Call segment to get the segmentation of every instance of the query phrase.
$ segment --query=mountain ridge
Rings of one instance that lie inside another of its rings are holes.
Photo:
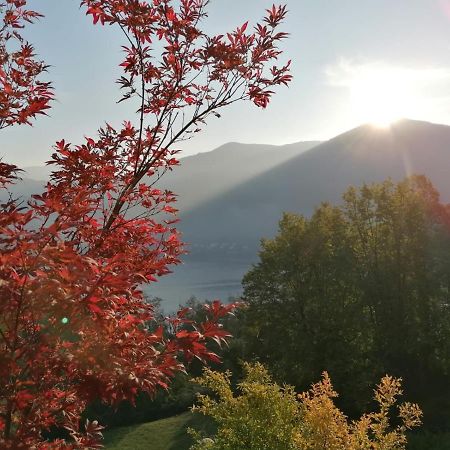
[[[317,140],[306,140],[285,144],[269,144],[243,143],[235,141],[227,142],[211,150],[197,153],[196,154],[184,156],[180,158],[181,164],[195,160],[197,158],[205,159],[212,155],[216,155],[225,152],[242,150],[244,148],[249,149],[253,148],[260,151],[260,153],[268,148],[275,150],[294,150],[294,152],[301,152],[318,145],[324,141]],[[36,165],[32,166],[26,166],[22,168],[27,176],[23,178],[37,181],[46,181],[49,175],[52,170],[51,166],[43,165]]]
[[[311,149],[268,171],[227,193],[210,204],[182,215],[184,220],[187,240],[197,242],[197,235],[192,231],[198,229],[200,234],[204,237],[208,236],[208,230],[217,231],[219,222],[223,224],[226,215],[231,229],[239,224],[239,229],[248,228],[243,241],[250,239],[253,231],[261,237],[273,234],[282,211],[292,211],[300,213],[311,214],[315,207],[323,201],[337,202],[348,186],[381,181],[389,177],[398,180],[414,173],[423,174],[429,177],[446,200],[450,200],[450,181],[447,174],[450,167],[450,126],[432,124],[426,122],[404,120],[393,125],[388,129],[380,129],[366,125],[361,126],[342,134]],[[267,226],[243,227],[243,217],[255,217],[253,222]],[[212,218],[206,230],[195,220],[195,216]],[[229,219],[236,219],[233,223]]]

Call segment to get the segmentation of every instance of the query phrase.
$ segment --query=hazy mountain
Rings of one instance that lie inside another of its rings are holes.
[[[267,171],[312,148],[320,143],[319,141],[307,141],[282,146],[251,144],[245,144],[230,142],[212,151],[201,153],[181,159],[181,167],[165,174],[161,181],[159,186],[172,190],[179,195],[177,207],[182,211],[187,211],[202,204],[247,181]],[[24,178],[36,180],[47,180],[51,171],[52,166],[33,166],[24,168]],[[25,180],[21,189],[25,191],[29,180]]]
[[[13,184],[8,187],[8,191],[9,191],[13,194],[14,198],[22,197],[25,200],[29,198],[33,194],[42,192],[45,185],[45,181],[26,178],[27,173],[19,173],[19,175],[22,179]],[[5,199],[6,193],[0,189],[0,201]]]
[[[23,176],[28,179],[37,180],[41,181],[42,180],[46,180],[48,179],[50,174],[54,167],[55,166],[29,166],[31,167],[27,167],[23,168],[24,171]]]
[[[442,194],[444,200],[450,200],[450,127],[423,122],[403,120],[386,129],[377,128],[367,125],[359,127],[336,137],[280,165],[261,174],[203,205],[182,215],[181,227],[188,242],[206,247],[214,243],[249,246],[253,247],[262,236],[272,236],[283,211],[293,211],[308,214],[322,201],[337,202],[349,185],[359,185],[365,182],[381,181],[389,177],[397,180],[414,173],[427,175]]]
[[[307,141],[282,146],[254,144],[228,143],[212,151],[201,153],[181,159],[181,167],[165,174],[159,183],[157,187],[170,189],[178,195],[178,201],[177,206],[184,215],[205,205],[214,204],[216,198],[226,198],[226,194],[247,183],[257,178],[318,145],[320,141]],[[53,166],[33,166],[24,168],[23,179],[11,187],[12,192],[16,195],[27,197],[34,193],[40,193],[53,168]]]
[[[252,144],[228,143],[212,151],[201,153],[181,159],[181,167],[165,174],[161,181],[161,186],[171,190],[178,194],[178,207],[181,212],[186,212],[216,198],[228,191],[280,165],[314,147],[321,142],[315,141],[309,141],[281,146]]]

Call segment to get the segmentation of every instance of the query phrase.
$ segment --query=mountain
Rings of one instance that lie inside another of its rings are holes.
[[[28,199],[32,194],[38,193],[42,193],[45,182],[30,178],[26,178],[24,173],[19,173],[19,177],[23,178],[7,188],[12,193],[14,198],[20,197],[24,199]],[[0,202],[5,199],[6,193],[0,189]]]
[[[290,211],[309,214],[324,200],[336,204],[348,186],[381,181],[389,177],[399,180],[410,174],[424,174],[431,179],[445,201],[450,200],[450,127],[417,121],[403,120],[385,129],[364,125],[329,140],[249,180],[207,203],[182,215],[181,227],[187,241],[206,247],[213,243],[254,246],[260,238],[272,236],[283,211]]]
[[[171,190],[178,194],[178,208],[183,212],[191,211],[205,203],[211,201],[238,186],[280,165],[321,143],[317,141],[308,141],[281,146],[253,144],[244,144],[233,142],[228,143],[212,151],[201,153],[181,159],[181,167],[165,174],[161,181],[161,186]]]
[[[37,180],[39,181],[46,180],[48,179],[53,168],[53,166],[29,166],[31,167],[26,167],[22,170],[24,170],[23,176],[27,179]]]
[[[233,142],[227,143],[212,151],[201,153],[181,159],[181,167],[166,173],[159,183],[159,187],[169,189],[178,194],[178,208],[182,211],[187,211],[196,207],[257,176],[320,144],[320,141],[309,141],[280,146],[253,144],[244,144]],[[24,177],[26,177],[20,188],[22,193],[26,191],[28,180],[47,180],[51,171],[51,166],[34,166],[24,168]],[[33,183],[33,188],[37,185]]]

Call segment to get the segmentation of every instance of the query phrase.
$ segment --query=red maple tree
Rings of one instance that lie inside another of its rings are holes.
[[[0,10],[3,14],[3,19],[0,23],[0,129],[16,124],[30,124],[30,119],[39,114],[45,114],[45,110],[49,108],[48,104],[52,97],[50,82],[39,81],[39,77],[48,68],[43,62],[36,60],[33,47],[25,41],[19,31],[23,28],[25,23],[31,23],[41,16],[39,13],[25,9],[26,0],[7,0],[6,3],[0,2]]]
[[[145,301],[141,287],[170,272],[170,265],[178,263],[184,250],[174,226],[176,222],[175,194],[157,189],[158,178],[178,164],[176,144],[202,128],[209,116],[218,115],[218,110],[239,100],[251,100],[259,107],[266,107],[276,85],[290,82],[289,65],[269,67],[281,52],[276,45],[287,35],[277,30],[286,13],[285,7],[272,6],[262,23],[249,32],[247,23],[226,35],[208,36],[199,27],[206,14],[207,0],[83,0],[81,4],[96,23],[117,25],[125,37],[123,75],[118,81],[122,92],[121,101],[135,101],[138,110],[136,124],[126,120],[119,129],[106,124],[95,138],[88,137],[80,146],[58,141],[50,162],[54,168],[44,193],[35,196],[26,205],[10,197],[0,207],[0,448],[97,448],[102,428],[91,421],[81,425],[80,417],[87,404],[96,398],[112,405],[125,399],[132,401],[138,392],[154,393],[158,387],[166,388],[175,373],[183,369],[182,359],[219,360],[207,346],[209,340],[223,341],[230,336],[218,322],[236,306],[215,302],[207,307],[209,319],[186,330],[186,309],[169,319],[170,327],[155,327],[153,307]],[[47,109],[52,98],[51,84],[38,80],[47,67],[36,60],[32,48],[19,33],[25,22],[31,22],[41,15],[26,9],[26,0],[4,0],[0,7],[3,17],[0,40],[0,127],[26,123]],[[17,167],[0,163],[0,187],[5,190],[16,179]],[[46,442],[41,432],[55,426],[67,429],[71,439]]]

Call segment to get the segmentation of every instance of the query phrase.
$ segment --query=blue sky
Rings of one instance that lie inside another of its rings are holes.
[[[412,118],[450,124],[450,0],[286,0],[289,12],[285,27],[291,35],[284,45],[286,56],[293,60],[294,81],[289,89],[279,89],[268,110],[260,110],[249,104],[238,104],[223,112],[222,119],[213,119],[205,131],[183,145],[185,155],[210,150],[228,141],[281,144],[310,139],[326,139],[354,127],[387,111]],[[54,83],[57,98],[49,118],[40,118],[32,128],[19,127],[2,131],[0,138],[0,153],[6,160],[23,166],[41,164],[51,155],[53,142],[62,138],[74,143],[81,142],[83,135],[91,135],[106,121],[115,122],[132,117],[132,112],[127,105],[115,105],[118,91],[114,81],[119,73],[117,66],[121,59],[122,36],[115,28],[94,27],[79,8],[77,0],[30,0],[30,6],[47,16],[27,30],[27,35],[41,57],[51,65],[48,76]],[[273,2],[264,0],[211,0],[206,28],[211,34],[226,31],[248,20],[254,23]]]

